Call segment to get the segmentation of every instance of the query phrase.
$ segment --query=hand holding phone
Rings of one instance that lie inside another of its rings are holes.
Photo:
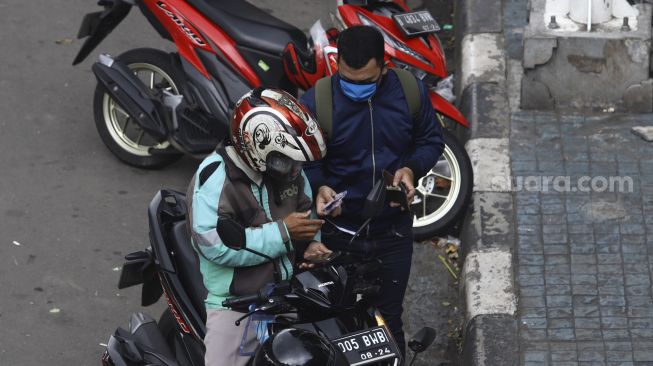
[[[339,193],[330,201],[325,205],[324,210],[326,214],[330,214],[334,210],[339,207],[341,206],[343,200],[347,194],[347,193],[346,189],[345,191]]]
[[[383,170],[383,175],[386,186],[386,201],[393,202],[398,204],[404,209],[409,209],[407,197],[407,188],[405,184],[401,182],[396,186],[393,185],[394,181],[394,176],[387,171]]]

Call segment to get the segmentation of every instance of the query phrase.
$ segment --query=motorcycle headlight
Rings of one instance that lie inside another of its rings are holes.
[[[378,326],[385,326],[387,327],[386,321],[385,320],[378,310],[375,310],[374,315]]]
[[[402,42],[396,39],[381,28],[364,15],[357,13],[358,17],[363,24],[368,26],[372,26],[379,30],[383,36],[385,42],[389,44],[394,48],[399,50],[413,57],[418,59],[422,62],[430,66],[433,66],[428,60]]]

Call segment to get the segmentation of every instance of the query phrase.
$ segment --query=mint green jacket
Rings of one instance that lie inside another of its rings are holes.
[[[247,251],[230,249],[223,244],[216,230],[220,219],[227,217],[234,219],[246,227],[246,247],[270,256],[277,262],[283,279],[292,276],[294,259],[296,249],[305,247],[307,243],[293,243],[282,219],[292,212],[304,212],[311,209],[312,203],[310,186],[303,172],[295,181],[281,186],[275,186],[245,164],[232,147],[219,147],[201,163],[189,186],[188,193],[190,227],[193,245],[199,256],[200,268],[208,294],[205,301],[207,309],[220,309],[222,301],[229,297],[253,294],[266,284],[274,281],[272,263],[262,257]],[[321,240],[318,233],[314,240]]]

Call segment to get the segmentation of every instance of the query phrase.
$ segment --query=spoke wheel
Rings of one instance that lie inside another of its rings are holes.
[[[449,147],[445,146],[444,152],[439,160],[426,176],[419,179],[415,197],[413,201],[414,222],[413,227],[420,227],[428,225],[442,218],[451,208],[460,192],[461,182],[461,176],[460,167]]]
[[[121,160],[131,165],[143,168],[155,168],[167,165],[180,158],[181,154],[173,150],[167,140],[159,141],[144,131],[128,113],[98,84],[95,94],[94,103],[95,123],[101,138],[110,151]],[[174,94],[180,94],[181,77],[172,64],[170,55],[162,51],[151,49],[135,49],[126,52],[116,58],[127,65],[137,78],[147,87],[151,90],[165,90]],[[165,153],[157,153],[156,150],[165,150]]]
[[[416,239],[423,240],[433,236],[445,234],[457,221],[465,211],[471,195],[473,182],[471,163],[462,144],[449,132],[444,129],[443,134],[445,145],[444,151],[435,165],[427,174],[419,179],[416,188],[416,193],[411,206],[413,214],[413,226]]]
[[[168,141],[159,142],[145,132],[108,94],[104,94],[103,107],[104,119],[107,125],[107,129],[116,143],[125,150],[135,155],[144,156],[151,156],[150,149],[166,149],[170,145]],[[179,94],[178,89],[171,77],[160,68],[154,65],[145,63],[135,63],[127,65],[142,82],[152,90],[156,88],[161,88],[175,94]]]

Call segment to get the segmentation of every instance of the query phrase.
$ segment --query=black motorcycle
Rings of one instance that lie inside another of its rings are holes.
[[[284,362],[284,356],[302,354],[306,361],[298,365],[342,366],[355,365],[403,365],[404,361],[380,313],[366,301],[366,296],[380,289],[374,275],[379,261],[352,257],[349,253],[338,258],[339,265],[328,264],[312,270],[294,274],[289,280],[269,284],[255,294],[227,299],[222,306],[245,311],[237,323],[267,316],[267,337],[250,361],[252,366],[296,364]],[[168,307],[158,322],[142,312],[132,314],[128,329],[118,328],[110,338],[102,359],[103,365],[127,366],[132,365],[204,365],[205,305],[206,292],[199,269],[198,259],[191,244],[186,223],[186,200],[182,193],[162,189],[148,206],[151,248],[126,255],[118,287],[122,288],[142,284],[142,306],[152,305],[164,294]],[[244,228],[234,221],[221,221],[219,234],[225,244],[233,249],[258,253],[246,247]],[[380,180],[368,197],[365,212],[369,222],[385,203],[385,187]],[[407,344],[414,353],[413,359],[433,342],[436,331],[425,326]]]

